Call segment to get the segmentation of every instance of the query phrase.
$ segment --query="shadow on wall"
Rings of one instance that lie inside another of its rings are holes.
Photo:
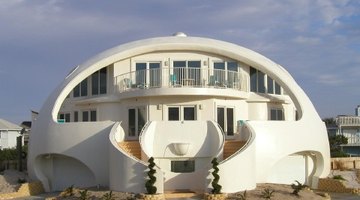
[[[76,187],[88,187],[96,185],[95,177],[91,170],[84,164],[80,161],[74,158],[59,154],[44,154],[46,155],[41,155],[37,158],[36,162],[37,168],[38,166],[40,172],[48,181],[49,186],[51,191],[61,191],[70,186],[73,185]]]

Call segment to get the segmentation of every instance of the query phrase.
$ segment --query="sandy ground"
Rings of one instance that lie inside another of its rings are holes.
[[[274,191],[271,200],[321,200],[326,199],[323,192],[314,191],[307,189],[300,191],[298,196],[291,194],[293,190],[290,185],[276,184],[258,184],[256,190],[247,191],[247,199],[254,200],[258,200],[263,199],[262,194],[266,188],[267,189]],[[18,182],[19,179],[26,179],[26,174],[15,170],[8,170],[0,174],[0,193],[5,193],[14,192],[18,189],[20,185]],[[360,188],[360,184],[357,181],[356,175],[354,171],[332,171],[329,177],[336,175],[340,175],[347,180],[348,187]],[[105,188],[89,188],[88,191],[89,199],[101,199],[104,195],[110,192]],[[60,196],[60,192],[54,193],[49,193],[38,195],[44,199],[75,199],[81,195],[78,189],[75,193],[75,197],[69,197],[65,198]],[[139,195],[130,193],[113,192],[114,199],[138,199]],[[239,196],[244,193],[242,192],[238,193],[228,195],[228,199],[240,199]],[[201,198],[193,198],[196,199],[202,199]]]
[[[3,172],[1,172],[0,177],[0,193],[5,193],[16,192],[20,185],[18,182],[19,178],[20,179],[26,180],[26,174],[22,172],[20,172],[16,170],[6,170]]]

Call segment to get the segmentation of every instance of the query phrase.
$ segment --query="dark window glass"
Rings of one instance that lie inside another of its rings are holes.
[[[283,111],[282,109],[271,109],[270,114],[270,120],[284,120],[284,116]]]
[[[250,88],[251,92],[257,92],[257,70],[251,67],[250,68]]]
[[[214,62],[214,69],[220,69],[225,70],[225,63],[223,62]]]
[[[275,93],[274,92],[274,84],[272,83],[274,83],[273,79],[271,79],[268,75],[267,80],[267,92],[271,94]]]
[[[81,95],[79,96],[87,96],[87,79],[86,79],[84,80],[83,80],[80,84]]]
[[[277,110],[277,120],[284,120],[283,114],[283,110],[279,110],[281,109]]]
[[[70,122],[70,113],[66,113],[65,116],[65,122]]]
[[[186,67],[186,61],[174,61],[173,63],[173,67]]]
[[[199,61],[188,61],[188,67],[193,68],[200,68],[201,66],[201,62]]]
[[[59,119],[65,119],[64,115],[65,116],[66,115],[62,114],[59,114]]]
[[[140,108],[136,109],[138,110],[138,135],[140,135],[140,133],[145,124],[146,111],[145,108]]]
[[[78,111],[74,111],[74,122],[78,122]]]
[[[265,93],[265,74],[263,72],[259,71],[258,72],[258,92],[261,93]]]
[[[190,173],[195,171],[195,161],[193,160],[187,160],[183,161],[171,161],[171,172],[180,173]]]
[[[128,118],[129,122],[128,120],[129,126],[129,136],[135,136],[135,128],[136,118],[135,109],[129,109],[128,112]]]
[[[99,71],[95,72],[94,75],[93,73],[91,77],[92,85],[92,95],[98,95],[99,93]]]
[[[178,121],[179,119],[179,108],[177,107],[172,107],[168,108],[168,117],[169,121]]]
[[[107,92],[107,68],[104,68],[100,70],[100,94],[106,94]]]
[[[195,120],[195,108],[193,107],[184,107],[184,120]]]
[[[238,71],[238,67],[237,62],[227,62],[227,67],[228,71],[233,71],[237,72]]]
[[[227,108],[227,135],[234,135],[234,115],[233,108]]]
[[[89,121],[89,112],[87,111],[83,111],[82,114],[82,121],[85,122]]]
[[[80,84],[79,84],[76,86],[75,87],[73,91],[73,97],[79,97],[80,95]]]
[[[225,125],[224,112],[225,112],[224,108],[217,108],[217,123],[219,124],[223,131],[225,131]]]
[[[97,121],[97,115],[96,111],[90,111],[90,121]]]
[[[281,92],[281,88],[279,84],[275,82],[275,94],[279,94],[280,96]]]

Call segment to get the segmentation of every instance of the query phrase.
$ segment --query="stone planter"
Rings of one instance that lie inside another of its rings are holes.
[[[205,193],[204,195],[204,199],[207,200],[225,200],[227,196],[227,195],[223,193],[219,194],[213,194]]]
[[[164,194],[142,194],[141,197],[142,199],[147,200],[165,200]]]

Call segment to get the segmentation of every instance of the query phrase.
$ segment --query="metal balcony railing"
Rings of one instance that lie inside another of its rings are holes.
[[[339,126],[360,126],[360,116],[338,116],[336,119],[336,124]]]
[[[175,68],[161,68],[141,70],[131,72],[119,75],[114,78],[114,84],[117,91],[121,93],[129,90],[140,89],[163,88],[179,87],[198,88],[228,88],[248,92],[248,85],[247,80],[244,75],[239,72],[215,69],[206,69],[183,67],[177,67]]]

